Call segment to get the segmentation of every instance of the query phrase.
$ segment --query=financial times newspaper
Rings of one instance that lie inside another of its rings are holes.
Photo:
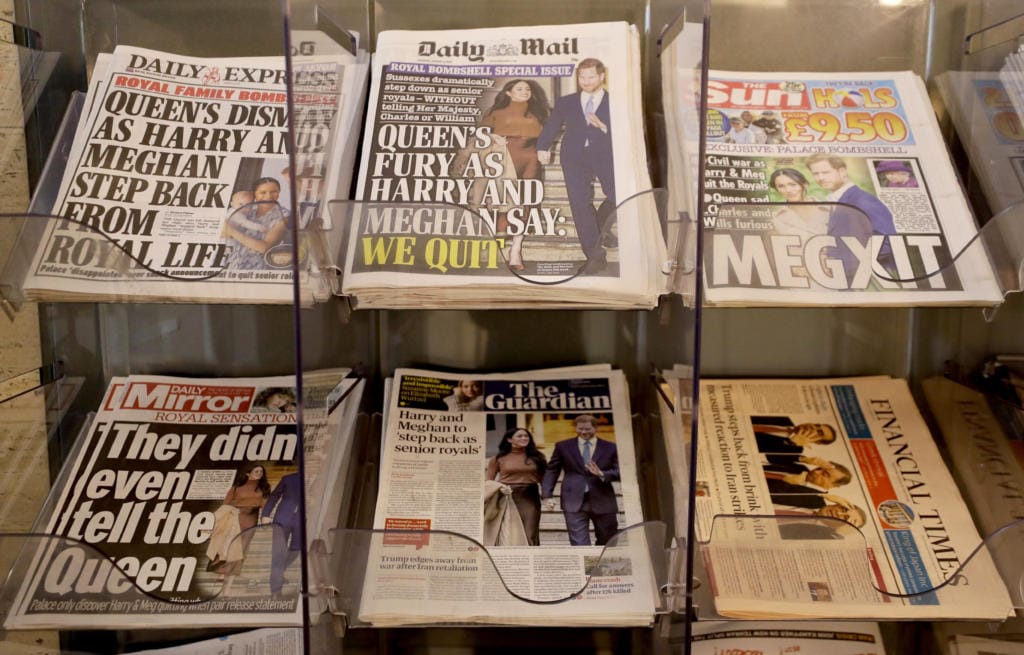
[[[863,618],[953,618],[1002,620],[1012,610],[1008,594],[986,550],[971,557],[981,540],[903,380],[885,378],[856,378],[837,380],[701,380],[695,528],[719,614],[730,617],[785,616]]]
[[[747,73],[711,71],[708,86],[707,143],[704,180],[704,280],[708,300],[712,303],[866,305],[919,304],[995,304],[1002,300],[985,249],[977,243],[962,253],[977,229],[953,170],[921,79],[908,72],[864,73]]]
[[[360,174],[359,198],[368,202],[352,218],[344,289],[367,301],[399,302],[402,294],[392,291],[380,298],[382,288],[421,289],[444,287],[449,295],[473,292],[485,286],[504,285],[512,293],[577,302],[590,290],[651,305],[657,292],[651,273],[665,257],[656,212],[638,212],[630,202],[615,215],[616,206],[649,187],[639,100],[639,60],[635,29],[625,23],[590,24],[430,32],[386,31],[379,37]],[[567,281],[592,259],[594,266],[564,285],[532,286],[518,276],[545,282]]]
[[[388,531],[373,546],[363,588],[360,619],[380,626],[444,621],[514,624],[647,625],[653,618],[655,592],[646,541],[642,529],[613,534],[641,521],[627,389],[621,372],[605,370],[466,376],[408,369],[396,371],[390,397],[374,528]],[[592,438],[591,469],[585,471],[578,438],[587,430]],[[558,604],[532,604],[512,596],[540,601],[565,600],[583,588],[582,598]],[[569,529],[568,511],[583,524]]]
[[[49,221],[24,285],[31,297],[48,299],[74,297],[227,302],[292,302],[293,268],[306,272],[307,248],[300,242],[301,265],[295,266],[293,248],[299,229],[320,214],[324,185],[330,153],[342,151],[343,130],[336,129],[346,103],[354,103],[356,76],[347,53],[301,58],[293,67],[295,141],[297,172],[289,172],[287,82],[284,57],[202,59],[120,45],[95,68],[85,114],[78,127],[60,189],[50,213],[67,219]],[[306,302],[312,302],[313,288],[303,283]],[[293,197],[302,215],[290,216]]]
[[[67,462],[34,531],[51,538],[27,539],[14,572],[21,582],[6,620],[5,627],[110,628],[189,624],[199,626],[301,625],[298,575],[288,556],[299,509],[297,456],[303,445],[296,426],[294,377],[208,379],[134,376],[113,380],[94,419]],[[328,448],[327,423],[328,399],[337,396],[344,370],[328,370],[306,376],[304,417],[312,464],[322,470],[322,452]],[[275,576],[289,567],[292,583],[274,587]],[[286,539],[275,549],[274,531]],[[307,511],[311,518],[317,514],[315,501]],[[315,487],[315,479],[308,478],[306,488]]]

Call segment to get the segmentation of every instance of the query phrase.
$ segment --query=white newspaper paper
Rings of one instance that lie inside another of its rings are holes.
[[[981,540],[904,381],[882,378],[827,380],[701,380],[696,500],[697,530],[719,614],[731,617],[955,618],[1003,620],[1011,610],[1010,599],[987,551],[975,552]]]
[[[996,304],[1003,299],[984,248],[977,244],[963,251],[978,230],[955,175],[922,80],[910,72],[858,73],[758,73],[710,71],[704,185],[704,281],[709,303],[792,305],[839,305]]]
[[[386,422],[381,481],[374,526],[386,531],[371,551],[359,618],[377,625],[454,621],[513,624],[647,625],[653,618],[654,594],[647,544],[642,529],[613,535],[606,546],[598,520],[610,520],[613,533],[641,521],[628,395],[621,371],[599,370],[462,376],[402,368],[396,372]],[[529,477],[506,477],[505,464],[491,464],[503,441],[525,431],[546,459],[544,468],[515,450],[503,456],[517,465],[524,463]],[[583,530],[582,540],[593,545],[568,545],[577,541],[567,528],[565,513],[539,497],[560,496],[562,508],[583,511],[579,501],[586,497],[594,514],[593,531]],[[597,471],[581,474],[583,456],[577,443],[581,425],[597,429],[591,457]],[[486,494],[508,495],[507,515],[495,522]],[[494,485],[523,488],[527,509],[521,511],[513,489],[492,491]],[[530,545],[530,512],[539,511],[536,545]],[[583,588],[582,598],[559,604],[532,604],[516,598],[551,602],[568,598]]]
[[[343,149],[344,130],[334,129],[345,115],[344,105],[356,102],[360,77],[352,68],[351,56],[338,54],[301,58],[293,66],[297,172],[289,174],[287,79],[284,57],[200,59],[121,45],[94,70],[87,107],[79,126],[52,214],[69,220],[51,220],[34,258],[24,288],[36,298],[96,297],[117,300],[170,300],[186,302],[292,302],[293,268],[302,271],[304,302],[312,302],[314,290],[306,281],[309,249],[299,242],[300,265],[295,265],[293,251],[301,228],[320,213],[327,158]],[[290,216],[293,195],[301,216]],[[291,189],[292,178],[301,188]]]

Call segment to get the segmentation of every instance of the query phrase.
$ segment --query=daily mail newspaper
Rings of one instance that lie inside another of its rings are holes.
[[[707,300],[713,303],[788,305],[841,305],[998,304],[1003,299],[982,243],[967,246],[978,231],[950,162],[922,81],[911,72],[859,73],[759,73],[710,71],[708,85],[707,146],[704,181],[704,278]]]
[[[833,380],[700,380],[696,531],[718,613],[732,618],[799,617],[890,619],[1005,619],[1012,610],[1007,591],[986,550],[974,554],[981,540],[904,381],[887,378],[850,378]]]
[[[295,584],[284,584],[283,573],[291,567],[299,550],[290,548],[300,515],[297,502],[302,483],[296,464],[302,444],[296,423],[294,377],[208,379],[134,376],[113,379],[93,422],[78,441],[37,522],[35,532],[51,536],[25,545],[13,572],[20,583],[4,624],[9,628],[119,628],[179,625],[182,619],[195,626],[248,626],[301,625],[301,601]],[[312,444],[329,445],[319,432],[326,422],[326,399],[339,384],[343,369],[306,377],[304,419]]]
[[[69,220],[50,220],[24,283],[28,296],[38,299],[97,298],[120,300],[166,300],[186,302],[292,302],[293,248],[299,229],[318,213],[329,151],[340,148],[341,130],[331,130],[346,102],[354,102],[351,84],[356,81],[344,54],[297,60],[293,70],[297,175],[289,175],[287,85],[284,57],[202,59],[120,45],[94,72],[87,113],[80,122],[61,186],[50,213]],[[293,195],[302,215],[293,219],[290,209]],[[314,291],[304,282],[304,302],[312,302]],[[300,188],[290,189],[293,176]]]
[[[624,530],[642,521],[627,390],[622,372],[610,370],[525,373],[468,377],[423,370],[401,369],[396,372],[390,398],[374,527],[384,531],[371,549],[358,618],[377,626],[453,622],[535,625],[647,625],[653,620],[655,593],[649,551],[642,528]],[[593,449],[585,452],[579,442],[584,434]],[[581,591],[580,598],[554,604]]]
[[[625,23],[586,24],[424,32],[386,31],[379,36],[357,197],[366,202],[352,212],[343,288],[365,305],[414,306],[444,299],[468,304],[542,302],[653,305],[664,276],[658,272],[666,251],[651,199],[623,202],[650,187],[643,141],[638,40],[635,28]]]

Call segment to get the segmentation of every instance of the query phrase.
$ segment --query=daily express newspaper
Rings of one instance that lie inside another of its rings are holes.
[[[653,618],[654,594],[648,550],[642,529],[620,531],[642,521],[627,390],[622,372],[609,369],[465,376],[410,369],[396,370],[387,416],[375,528],[387,530],[371,549],[359,618],[379,626],[444,621],[511,624],[603,625],[648,625]],[[586,471],[578,435],[592,436],[591,468]],[[512,596],[538,601],[566,600],[582,589],[581,598],[553,604],[530,604]]]
[[[429,32],[385,31],[379,38],[357,197],[367,202],[352,218],[344,289],[373,301],[369,288],[445,287],[450,294],[478,289],[482,285],[505,285],[515,292],[574,300],[591,289],[651,304],[656,296],[650,274],[665,257],[656,212],[637,212],[629,202],[616,218],[615,207],[638,192],[650,189],[641,128],[638,48],[635,30],[624,22]],[[543,282],[567,281],[588,261],[594,262],[580,278],[547,287],[528,284],[520,276]]]
[[[5,623],[5,627],[107,628],[179,625],[183,619],[193,626],[242,626],[301,625],[301,615],[292,544],[300,514],[297,460],[302,443],[296,426],[294,377],[206,379],[136,376],[113,379],[97,414],[67,462],[34,532],[52,536],[27,541],[14,571],[21,582]],[[306,379],[304,421],[312,442],[326,448],[326,440],[316,432],[325,428],[328,398],[334,396],[344,371],[334,370]],[[293,585],[278,577],[288,569]]]
[[[784,616],[862,618],[981,619],[1003,620],[1012,609],[1008,594],[986,550],[973,554],[981,540],[904,381],[882,377],[827,380],[701,380],[695,525],[718,614],[730,617]]]
[[[749,73],[710,71],[708,85],[707,145],[704,180],[704,280],[708,300],[713,303],[858,305],[996,303],[1002,299],[984,248],[976,243],[961,254],[977,230],[950,162],[922,81],[911,72],[859,73]]]
[[[80,121],[61,187],[50,213],[67,219],[49,221],[24,286],[32,297],[45,299],[75,297],[227,302],[292,302],[293,246],[299,229],[319,213],[329,153],[341,148],[342,130],[333,129],[345,102],[354,102],[346,53],[301,58],[293,68],[297,189],[291,189],[288,154],[287,76],[283,57],[202,59],[120,45],[95,68],[85,117]],[[302,215],[293,219],[290,208],[293,195]],[[306,303],[312,301],[313,290],[303,283]],[[307,248],[299,248],[305,261]]]

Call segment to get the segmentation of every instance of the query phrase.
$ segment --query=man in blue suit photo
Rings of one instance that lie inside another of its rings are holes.
[[[606,222],[616,208],[613,156],[610,128],[609,96],[604,87],[606,73],[604,64],[596,58],[585,58],[577,65],[575,78],[579,91],[558,98],[537,140],[537,158],[544,166],[551,162],[551,147],[561,134],[560,159],[573,220],[583,252],[587,259],[582,271],[585,275],[598,273],[606,267],[607,260],[602,241],[602,231]],[[593,182],[595,178],[600,182],[605,198],[599,208],[595,209]],[[604,241],[611,247],[615,245],[608,234]]]
[[[893,216],[888,207],[874,195],[862,189],[850,180],[847,165],[842,158],[824,153],[815,153],[805,161],[817,184],[828,192],[827,201],[837,203],[830,211],[827,234],[836,237],[837,245],[827,251],[828,255],[842,261],[849,283],[858,268],[858,259],[848,247],[838,239],[845,236],[855,237],[861,244],[866,244],[872,235],[890,236],[896,233]],[[877,261],[890,274],[895,273],[892,249],[886,237],[880,249]]]
[[[596,418],[585,414],[574,417],[576,437],[557,443],[547,465],[542,484],[542,497],[545,501],[545,509],[554,509],[553,492],[560,475],[564,473],[560,491],[561,504],[571,545],[590,545],[589,525],[593,522],[596,545],[605,545],[618,530],[617,519],[618,506],[612,482],[620,479],[616,444],[597,438]]]
[[[273,523],[279,527],[274,530],[271,563],[270,588],[272,594],[280,594],[285,581],[284,573],[299,556],[302,545],[300,539],[302,515],[301,508],[301,492],[302,478],[297,472],[283,476],[271,492],[261,514],[261,524]]]

